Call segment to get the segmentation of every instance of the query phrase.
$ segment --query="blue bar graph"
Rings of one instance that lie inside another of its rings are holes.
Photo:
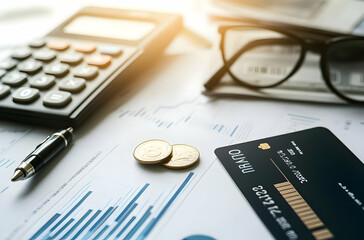
[[[74,226],[63,236],[62,235],[61,239],[67,239],[74,231],[88,216],[92,211],[90,208],[81,218],[80,220],[76,222]]]
[[[191,179],[194,173],[192,172],[190,172],[186,179],[184,181],[164,207],[161,211],[157,216],[156,218],[151,220],[150,225],[148,223],[147,227],[138,238],[143,239],[147,236],[155,225],[160,219],[168,209],[173,202]]]
[[[72,217],[62,228],[49,238],[51,238],[51,239],[55,238],[63,232],[74,220]]]
[[[89,231],[92,232],[96,230],[97,230],[97,229],[105,220],[108,216],[109,214],[113,209],[113,207],[110,207],[98,221],[91,227]]]
[[[92,198],[103,195],[97,195],[97,190],[93,189],[81,195],[77,192],[69,203],[67,203],[60,207],[61,211],[55,214],[40,227],[31,238],[32,240],[41,239],[114,239],[122,238],[125,239],[144,239],[151,231],[189,182],[194,174],[191,171],[180,186],[173,186],[156,191],[150,190],[146,191],[151,184],[145,183],[139,190],[131,191],[134,187],[126,188],[131,190],[123,190],[122,195],[116,195],[118,200],[114,202],[112,199],[102,197],[100,203],[96,198],[92,201],[85,201],[90,198],[91,193],[95,192]],[[103,206],[99,206],[103,202],[107,204]],[[152,205],[147,204],[152,199]],[[93,207],[88,206],[90,203],[94,204]],[[120,201],[122,198],[127,200]],[[92,209],[95,207],[100,209]]]
[[[69,215],[70,215],[83,203],[92,192],[93,191],[89,191],[73,208],[57,223],[52,227],[50,231],[52,232],[67,219]]]
[[[141,218],[137,223],[126,236],[124,239],[128,240],[129,238],[130,240],[132,236],[133,238],[133,236],[139,229],[142,225],[147,219],[151,214],[151,209],[152,211],[153,206],[150,206],[146,211]]]
[[[86,223],[76,234],[72,239],[77,239],[80,234],[90,225],[93,221],[101,212],[101,210],[98,210]]]
[[[127,206],[117,218],[116,221],[119,221],[120,219],[128,210],[135,202],[143,193],[148,187],[151,184],[146,183],[148,184],[145,184],[144,186],[138,193],[130,202]]]
[[[88,239],[89,237],[90,236],[100,228],[101,226],[114,211],[117,208],[111,207],[101,216],[101,217],[90,229],[87,234],[82,238],[84,239]]]
[[[52,223],[53,225],[53,223],[57,218],[61,216],[61,215],[57,213],[58,214],[56,214],[48,221],[40,228],[40,230],[35,233],[30,239],[32,240],[38,238]]]
[[[103,234],[109,227],[107,224],[96,236],[94,239],[95,240],[99,239]]]
[[[106,240],[111,237],[112,234],[121,226],[124,221],[137,206],[139,204],[135,203],[134,203],[132,207],[126,212],[125,213],[118,221],[116,220],[114,220],[118,222],[117,223],[116,225],[105,238],[105,240]]]
[[[230,136],[231,138],[236,131],[239,126],[240,125],[236,125],[236,126],[232,132],[231,132]]]
[[[134,215],[123,228],[118,234],[115,238],[116,239],[118,239],[125,231],[132,223],[136,218]]]

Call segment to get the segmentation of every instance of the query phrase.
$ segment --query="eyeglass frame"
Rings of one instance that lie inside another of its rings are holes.
[[[364,101],[356,100],[346,96],[336,89],[330,80],[330,76],[327,58],[327,51],[334,45],[341,42],[357,40],[362,40],[364,43],[364,37],[352,35],[336,34],[341,36],[333,37],[331,32],[330,37],[323,34],[321,36],[327,40],[321,40],[301,37],[292,32],[283,30],[280,28],[275,26],[263,25],[248,24],[246,25],[227,25],[219,26],[218,31],[221,36],[220,44],[219,47],[223,58],[224,64],[204,85],[207,90],[213,90],[221,80],[224,74],[227,73],[232,77],[234,81],[243,86],[252,89],[260,89],[276,87],[286,81],[296,73],[300,69],[303,64],[307,51],[311,51],[320,54],[320,68],[324,81],[329,89],[338,96],[349,103],[356,104],[364,104]],[[246,51],[244,51],[245,46],[235,53],[233,57],[228,60],[227,61],[224,48],[225,40],[225,34],[229,29],[238,28],[253,28],[269,30],[288,36],[297,41],[297,42],[301,47],[300,56],[295,66],[287,76],[278,82],[267,86],[258,86],[250,84],[238,79],[230,70],[230,68],[237,58],[241,56]],[[320,36],[319,35],[320,30],[315,30],[312,35]],[[231,61],[235,56],[235,60]],[[325,33],[327,32],[323,31],[321,32]]]

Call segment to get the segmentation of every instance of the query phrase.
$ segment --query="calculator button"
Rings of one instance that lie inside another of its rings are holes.
[[[38,60],[43,61],[49,61],[53,60],[56,56],[56,53],[54,51],[50,50],[43,49],[45,50],[40,50],[33,53],[33,57]]]
[[[67,74],[69,70],[68,67],[69,69],[68,65],[60,63],[55,63],[57,64],[52,64],[45,67],[45,73],[56,76],[57,77],[61,77]]]
[[[95,78],[98,74],[98,68],[94,66],[81,66],[74,69],[74,76],[77,77],[83,78],[89,80]]]
[[[63,107],[67,105],[71,100],[71,95],[69,92],[61,91],[50,91],[45,95],[43,99],[43,103],[45,106],[52,107]]]
[[[61,62],[66,63],[72,65],[76,65],[82,61],[83,55],[79,53],[64,53],[59,55],[59,58]]]
[[[62,80],[59,84],[59,89],[62,90],[70,92],[75,93],[79,92],[84,89],[86,85],[86,81],[84,79],[80,78],[70,78]]]
[[[13,96],[13,101],[19,103],[29,103],[33,101],[39,97],[39,90],[34,88],[25,87],[21,87],[14,92],[12,96]]]
[[[91,53],[95,51],[96,50],[96,46],[95,44],[83,43],[79,43],[81,44],[76,44],[74,47],[75,51],[85,53]]]
[[[25,73],[17,72],[11,72],[7,74],[2,78],[2,83],[6,84],[7,85],[14,86],[12,87],[18,86],[24,83],[27,79],[27,75]]]
[[[99,47],[99,51],[103,54],[114,56],[117,56],[121,54],[122,52],[122,47],[115,45],[104,45]]]
[[[60,40],[53,40],[55,41],[51,41],[47,43],[47,47],[51,49],[59,51],[63,51],[69,48],[70,44],[68,41]]]
[[[5,75],[7,71],[6,71],[2,69],[0,69],[0,78],[4,76]]]
[[[107,55],[92,55],[94,56],[90,56],[87,60],[87,64],[95,66],[102,68],[107,67],[111,62],[111,57]]]
[[[34,77],[29,80],[30,86],[39,89],[47,89],[51,87],[55,84],[55,77],[51,75],[42,74]]]
[[[44,46],[45,44],[45,40],[43,39],[34,39],[36,40],[32,40],[29,44],[30,47],[35,48],[40,48]]]
[[[18,66],[17,67],[19,71],[31,74],[36,72],[40,70],[42,67],[42,63],[38,61],[31,59],[30,59],[18,64]]]
[[[12,58],[22,60],[27,58],[31,55],[31,51],[29,49],[25,48],[18,48],[20,49],[16,49],[12,52],[11,56]]]
[[[14,60],[9,58],[10,59],[7,59],[0,61],[0,68],[2,69],[9,70],[15,67],[17,63],[18,62]]]
[[[5,85],[0,84],[0,99],[6,96],[10,93],[10,87]]]

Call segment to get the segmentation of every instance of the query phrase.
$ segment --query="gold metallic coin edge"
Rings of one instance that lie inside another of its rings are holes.
[[[134,159],[139,162],[143,164],[151,164],[149,165],[162,163],[164,162],[172,157],[173,149],[173,145],[168,142],[164,140],[158,139],[152,139],[144,141],[143,142],[139,144],[134,148],[133,155]],[[171,146],[171,150],[169,155],[167,157],[157,161],[145,161],[141,160],[135,156],[136,149],[141,145],[147,142],[151,142],[149,141],[159,141],[164,142],[168,144]]]
[[[189,168],[196,164],[200,161],[200,154],[199,150],[195,147],[187,144],[173,144],[172,147],[172,153],[171,160],[173,157],[173,146],[178,145],[182,145],[190,147],[196,150],[198,154],[197,159],[190,164],[189,165],[181,166],[171,166],[167,164],[171,161],[169,161],[164,163],[162,161],[160,164],[167,168],[177,170],[181,170]]]

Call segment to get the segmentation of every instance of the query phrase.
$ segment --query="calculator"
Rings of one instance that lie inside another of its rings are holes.
[[[21,121],[29,123],[58,127],[77,126],[84,120],[98,107],[105,103],[106,96],[115,91],[120,91],[128,82],[132,81],[133,75],[152,63],[177,34],[182,27],[182,16],[172,14],[120,9],[112,9],[96,7],[87,7],[82,9],[41,39],[37,39],[24,46],[15,48],[8,57],[0,60],[0,119]]]

